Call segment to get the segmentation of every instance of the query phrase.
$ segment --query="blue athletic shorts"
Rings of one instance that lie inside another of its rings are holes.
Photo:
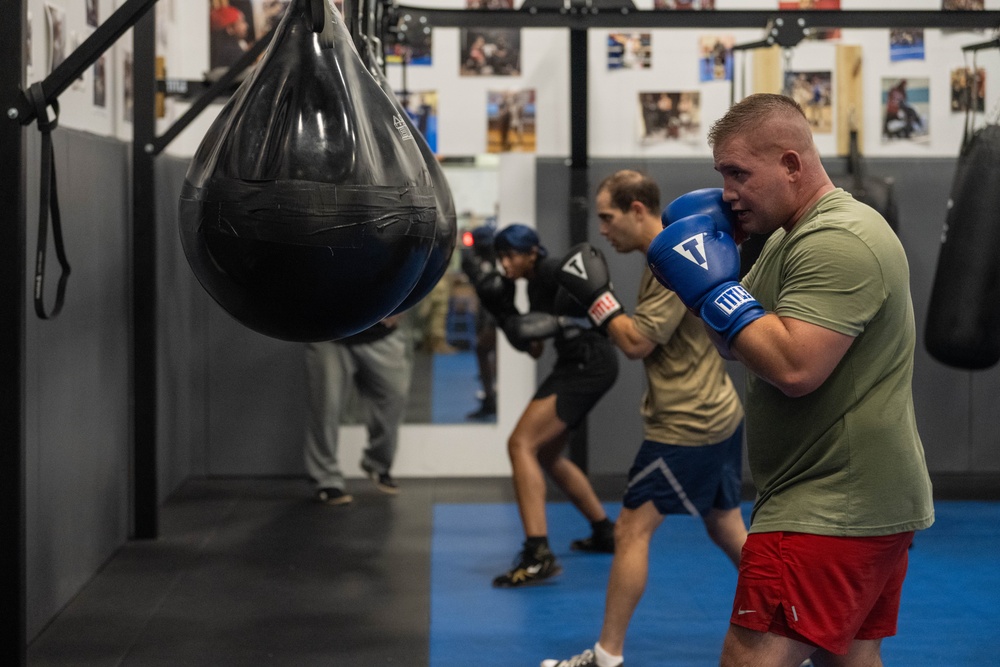
[[[703,517],[712,509],[728,510],[740,505],[742,486],[742,450],[743,428],[742,423],[730,438],[717,444],[705,446],[683,446],[660,443],[648,440],[644,441],[629,473],[629,479],[623,502],[625,508],[634,509],[651,500],[660,514],[686,514]]]

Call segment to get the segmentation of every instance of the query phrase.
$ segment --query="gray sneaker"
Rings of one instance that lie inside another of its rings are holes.
[[[333,487],[328,488],[321,488],[316,493],[316,499],[320,502],[330,505],[344,505],[352,502],[353,497],[341,489]]]
[[[399,494],[399,488],[398,484],[388,471],[381,473],[378,472],[363,461],[359,465],[372,481],[376,488],[380,491],[387,494],[394,495]]]

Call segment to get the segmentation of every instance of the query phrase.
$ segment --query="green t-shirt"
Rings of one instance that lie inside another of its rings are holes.
[[[906,256],[900,242],[881,216],[839,188],[825,195],[788,234],[781,228],[771,236],[743,284],[767,311],[856,337],[844,357],[824,384],[806,396],[791,399],[765,381],[748,372],[746,393],[748,448],[751,473],[758,493],[752,516],[751,532],[792,531],[841,536],[876,536],[926,528],[934,522],[931,486],[914,415],[912,381],[915,328]]]
[[[644,437],[655,442],[686,446],[699,446],[715,444],[724,441],[736,431],[744,416],[742,405],[726,370],[724,362],[707,335],[702,321],[687,310],[676,294],[659,284],[647,266],[641,279],[638,302],[632,319],[637,331],[658,345],[643,359],[647,382],[641,410],[644,421]]]

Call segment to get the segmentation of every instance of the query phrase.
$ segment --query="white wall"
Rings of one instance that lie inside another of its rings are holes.
[[[702,157],[710,154],[703,138],[709,125],[729,107],[728,82],[698,82],[697,45],[700,36],[717,32],[733,35],[738,44],[762,38],[762,29],[719,31],[666,29],[652,30],[653,66],[643,71],[608,71],[606,64],[606,30],[590,30],[590,146],[593,157]],[[962,132],[962,115],[950,112],[950,70],[970,64],[960,47],[990,38],[989,33],[925,31],[926,60],[889,61],[887,29],[844,30],[840,43],[862,45],[864,58],[865,126],[863,153],[873,157],[956,156]],[[407,88],[439,91],[439,152],[444,155],[474,155],[486,151],[486,91],[531,88],[537,90],[537,155],[551,157],[569,154],[569,37],[566,29],[523,29],[521,76],[460,77],[458,73],[460,29],[440,27],[433,32],[433,65],[408,67]],[[60,125],[130,141],[132,124],[124,118],[124,61],[132,49],[130,31],[107,54],[107,103],[103,109],[93,105],[93,69],[62,95]],[[164,57],[168,78],[200,80],[208,67],[207,0],[160,0],[156,6],[158,19],[157,52]],[[639,142],[638,91],[697,90],[702,94],[701,134],[693,140],[644,145]],[[928,77],[931,86],[930,141],[924,144],[902,141],[882,143],[880,130],[882,77]],[[33,66],[27,73],[29,84],[47,75],[50,46],[45,8],[48,4],[64,12],[68,53],[95,30],[85,22],[85,0],[29,0],[33,39],[31,47]],[[792,69],[834,69],[834,42],[805,42],[791,52]],[[941,0],[841,0],[842,10],[939,10]],[[180,157],[192,154],[220,107],[213,104],[167,150]],[[992,107],[1000,95],[1000,49],[979,52],[977,64],[987,70],[987,105]],[[775,9],[779,0],[716,0],[718,9]],[[187,104],[168,98],[166,117],[158,122],[161,133],[186,110]],[[465,0],[408,0],[406,7],[463,8]],[[816,135],[823,155],[835,154],[835,134]],[[96,0],[102,22],[123,0]],[[390,65],[386,74],[395,87],[402,88],[402,67]],[[1000,0],[985,0],[986,10],[1000,10]],[[639,9],[652,9],[652,0],[633,0]]]

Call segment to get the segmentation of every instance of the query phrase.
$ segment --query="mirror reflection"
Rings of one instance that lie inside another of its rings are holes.
[[[483,156],[465,163],[442,165],[452,191],[458,216],[457,246],[451,258],[448,269],[435,288],[421,301],[405,313],[399,324],[409,337],[412,357],[412,380],[404,420],[408,424],[496,424],[496,325],[488,312],[480,308],[474,287],[469,278],[469,270],[477,262],[493,263],[492,236],[496,228],[498,177],[495,158]],[[351,396],[345,423],[360,423],[358,416],[363,408],[356,396]]]

